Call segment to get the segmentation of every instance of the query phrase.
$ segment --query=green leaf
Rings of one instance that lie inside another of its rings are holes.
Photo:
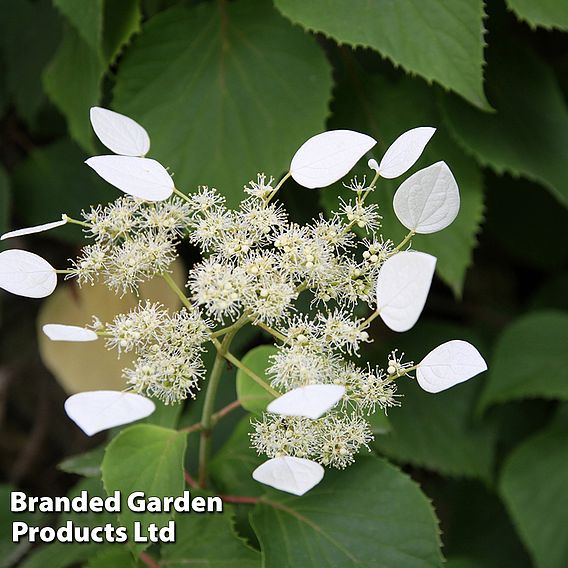
[[[54,542],[50,544],[40,547],[29,556],[22,565],[22,568],[64,568],[68,566],[74,566],[105,550],[122,549],[124,545],[116,544],[91,542],[81,543],[68,543]],[[88,527],[103,526],[109,523],[117,527],[115,515],[107,512],[97,513],[90,512],[84,513],[77,513],[73,512],[61,514],[58,519],[58,526],[62,526],[69,520],[75,527]],[[81,481],[70,490],[68,494],[70,498],[78,496],[81,491],[86,491],[90,497],[98,496],[105,497],[105,495],[100,478],[93,477]]]
[[[378,435],[383,435],[389,433],[392,429],[391,423],[389,419],[383,410],[377,409],[374,413],[367,417],[366,417],[371,427],[373,434]]]
[[[371,153],[379,160],[386,149],[403,131],[419,126],[436,126],[438,130],[426,148],[415,169],[421,168],[441,160],[445,160],[454,173],[460,189],[461,205],[457,219],[445,230],[429,235],[417,235],[412,242],[413,248],[430,253],[438,258],[437,273],[452,289],[457,296],[461,294],[467,269],[470,265],[483,213],[483,190],[481,173],[477,164],[460,150],[443,127],[432,92],[422,81],[406,78],[393,83],[382,77],[360,74],[353,70],[345,76],[352,77],[354,72],[356,79],[345,79],[341,82],[336,97],[334,117],[331,124],[335,128],[347,128],[369,133],[380,141]],[[382,233],[396,243],[401,242],[407,231],[393,214],[392,199],[395,191],[403,180],[379,180],[376,191],[368,199],[379,203],[383,217]],[[329,211],[337,210],[337,191],[326,190],[321,193],[324,207]],[[342,196],[351,198],[353,193],[348,190],[340,189]],[[358,171],[369,174],[368,167]]]
[[[126,497],[134,491],[142,491],[149,497],[182,496],[185,485],[184,478],[184,458],[186,446],[186,434],[154,425],[142,424],[125,429],[108,444],[102,464],[103,481],[106,492],[110,495],[116,490],[121,491],[122,501],[121,511],[119,518],[122,524],[128,527],[129,533],[132,534],[132,526],[135,521],[140,521],[144,530],[149,524],[154,523],[160,527],[165,526],[171,519],[174,513],[134,513],[126,505]]]
[[[436,0],[373,0],[355,3],[338,0],[315,0],[308,2],[301,0],[274,0],[280,11],[294,22],[310,30],[321,32],[340,43],[373,48],[396,65],[400,65],[411,73],[416,73],[430,81],[435,81],[441,85],[458,93],[480,108],[489,109],[483,90],[483,15],[483,0],[454,0],[450,2],[440,2]]]
[[[84,568],[123,568],[141,566],[141,564],[137,563],[127,548],[115,548],[105,550],[95,556],[90,558]]]
[[[53,0],[54,4],[69,21],[76,30],[81,38],[93,52],[99,53],[101,49],[103,22],[103,0],[91,0],[88,2],[78,2],[75,0]]]
[[[189,9],[179,7],[155,16],[144,26],[143,33],[133,41],[121,64],[116,83],[114,103],[117,110],[135,118],[147,129],[152,139],[151,155],[171,168],[179,189],[190,191],[198,184],[214,185],[222,191],[234,206],[243,196],[242,185],[262,170],[277,176],[286,169],[295,150],[310,136],[324,129],[331,89],[330,67],[314,39],[291,25],[273,9],[270,3],[260,0],[242,0],[234,3],[202,4]]]
[[[554,423],[525,442],[512,452],[504,464],[500,481],[500,491],[521,536],[538,568],[555,568],[568,565],[568,542],[565,537],[568,524],[568,455],[566,451],[566,441],[568,434],[568,412],[563,412]]]
[[[162,548],[162,559],[165,565],[175,567],[206,564],[209,568],[260,568],[261,562],[261,557],[260,553],[247,546],[243,540],[234,533],[233,526],[233,516],[231,510],[225,504],[223,514],[215,515],[182,515],[176,523],[177,538],[175,544],[168,544]]]
[[[59,469],[67,473],[71,473],[84,476],[85,477],[100,477],[101,473],[101,465],[105,451],[104,445],[99,447],[79,455],[72,456],[67,458],[58,465],[58,469]]]
[[[112,65],[130,40],[132,36],[140,31],[140,27],[142,15],[140,9],[139,0],[122,0],[119,2],[106,0],[104,8],[103,53],[104,58]]]
[[[399,462],[429,469],[448,475],[479,478],[490,481],[493,467],[495,448],[495,434],[488,426],[475,421],[473,415],[480,384],[476,378],[443,392],[435,394],[425,393],[414,380],[401,378],[397,382],[401,405],[389,410],[391,431],[383,436],[377,436],[373,445],[379,452]],[[423,321],[402,338],[396,338],[397,347],[417,363],[433,348],[450,339],[465,339],[479,346],[479,339],[470,330],[458,326],[427,321]]]
[[[508,172],[515,176],[522,176],[542,184],[564,205],[568,205],[568,177],[565,165],[565,149],[568,145],[568,108],[552,68],[544,64],[537,55],[517,41],[503,42],[495,39],[496,46],[489,50],[487,75],[489,97],[498,112],[491,114],[482,113],[455,97],[447,97],[442,101],[445,121],[456,141],[483,164],[492,168],[498,173]]]
[[[265,411],[267,406],[275,397],[251,378],[243,370],[238,369],[236,379],[237,397],[244,409],[256,414],[261,414]],[[266,376],[266,370],[270,363],[269,358],[277,352],[277,348],[272,345],[261,345],[248,352],[243,358],[242,363],[269,385],[269,381]]]
[[[45,89],[51,100],[66,117],[70,134],[86,150],[94,153],[94,148],[88,115],[90,107],[97,105],[100,94],[100,88],[105,67],[99,54],[93,50],[82,38],[74,27],[68,25],[64,27],[63,40],[43,76]]]
[[[489,374],[481,400],[481,407],[486,408],[491,404],[527,398],[540,398],[568,400],[568,381],[566,381],[566,370],[568,366],[568,351],[565,346],[568,335],[568,315],[562,312],[552,311],[534,313],[521,317],[506,328],[497,343],[493,357],[489,366]]]
[[[223,493],[241,495],[260,495],[263,491],[263,487],[252,478],[252,472],[266,459],[258,454],[251,447],[249,436],[251,429],[250,416],[246,416],[240,421],[230,437],[210,462],[210,474],[216,488]]]
[[[62,139],[44,147],[32,151],[28,158],[18,164],[14,171],[13,179],[15,204],[23,224],[30,226],[60,219],[62,213],[66,213],[77,219],[82,209],[88,209],[90,204],[106,203],[117,196],[116,191],[110,186],[101,181],[84,163],[85,155],[74,143],[67,139]],[[56,238],[64,238],[72,242],[83,242],[84,236],[78,227],[67,225],[48,234]]]
[[[49,0],[43,0],[33,3],[26,0],[2,0],[2,18],[0,22],[1,38],[5,70],[5,81],[13,103],[18,113],[29,125],[33,125],[37,114],[45,97],[42,89],[41,76],[43,70],[55,51],[59,42],[61,30],[60,20]]]
[[[415,568],[442,567],[442,559],[439,546],[437,521],[429,502],[414,482],[399,470],[386,462],[374,457],[360,457],[355,465],[344,471],[327,471],[324,480],[310,492],[300,498],[273,491],[256,506],[251,516],[253,527],[260,541],[266,566],[337,567],[346,568],[351,566],[364,567]]]
[[[516,14],[518,18],[528,23],[535,28],[537,26],[549,29],[556,28],[564,31],[568,30],[568,4],[557,0],[507,0],[508,7]]]

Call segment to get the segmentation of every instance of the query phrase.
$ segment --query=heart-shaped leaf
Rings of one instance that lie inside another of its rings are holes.
[[[122,114],[106,109],[99,107],[92,107],[90,110],[90,118],[93,129],[101,142],[109,149],[116,154],[127,156],[143,156],[147,154],[150,148],[150,139],[145,129],[134,120]]]
[[[130,423],[148,416],[154,412],[155,406],[152,401],[138,394],[128,393],[117,391],[90,391],[73,395],[65,401],[65,410],[68,416],[89,436],[113,427]]]
[[[487,364],[477,349],[468,342],[461,340],[453,340],[442,344],[433,350],[418,364],[416,372],[417,381],[423,390],[432,393],[437,393],[452,387],[473,377],[487,369]]]
[[[457,184],[451,170],[442,160],[415,173],[402,183],[394,195],[393,206],[396,216],[403,225],[416,233],[427,234],[438,232],[451,224],[457,216],[460,206],[460,197]]]
[[[255,480],[261,483],[292,494],[300,496],[304,494],[318,484],[322,479],[324,475],[324,468],[315,462],[302,458],[287,456],[282,456],[266,461],[254,470],[252,475]]]
[[[55,270],[45,259],[31,252],[16,249],[0,252],[0,288],[17,295],[33,298],[42,298],[48,296],[55,290],[57,283],[57,274]]]
[[[152,159],[127,156],[104,155],[92,157],[84,162],[93,169],[107,182],[128,194],[149,201],[159,201],[167,199],[173,193],[174,185],[172,178],[164,167],[158,162]]]
[[[403,332],[413,327],[422,312],[429,291],[435,268],[436,260],[434,256],[424,253],[412,251],[403,251],[387,259],[381,268],[377,280],[377,309],[385,324],[394,331]]]
[[[299,184],[308,188],[319,188],[328,186],[337,181],[349,172],[361,157],[376,144],[376,140],[365,134],[349,130],[332,130],[314,136],[307,140],[296,152],[291,162],[290,172],[294,180]]]
[[[267,406],[267,411],[286,416],[301,416],[312,419],[318,419],[340,401],[345,392],[345,387],[340,385],[324,384],[315,384],[294,389],[277,398]]]

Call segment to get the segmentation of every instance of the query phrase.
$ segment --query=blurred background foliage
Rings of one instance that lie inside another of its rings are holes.
[[[353,0],[249,0],[221,1],[143,0],[0,0],[0,230],[56,220],[65,211],[76,218],[82,208],[114,199],[116,192],[82,164],[86,156],[103,150],[92,135],[87,112],[92,105],[102,105],[130,115],[146,127],[152,137],[151,155],[170,167],[179,188],[189,192],[199,184],[216,185],[233,205],[242,198],[242,186],[260,170],[277,177],[285,172],[293,152],[308,137],[327,128],[349,128],[369,133],[380,141],[372,152],[375,158],[404,130],[424,124],[439,128],[416,169],[442,159],[451,166],[462,192],[462,209],[454,224],[439,234],[416,237],[412,246],[438,256],[438,274],[420,324],[401,337],[375,324],[373,345],[363,355],[381,364],[392,347],[399,347],[417,361],[438,343],[457,337],[475,342],[490,364],[488,374],[435,397],[419,390],[412,382],[401,386],[405,404],[377,424],[373,450],[410,474],[433,503],[440,525],[442,549],[449,568],[560,567],[568,566],[568,354],[567,275],[568,243],[568,3],[562,0]],[[37,495],[62,495],[86,475],[81,487],[100,493],[101,436],[88,440],[63,414],[64,393],[89,388],[99,373],[102,384],[118,384],[118,365],[82,348],[53,354],[36,333],[38,321],[57,312],[68,323],[88,322],[96,305],[117,309],[102,291],[64,288],[44,303],[1,295],[0,468],[4,481]],[[130,565],[130,556],[117,547],[54,545],[37,550],[8,542],[7,485],[2,488],[0,564],[12,565],[25,555],[27,566],[60,567],[88,561],[89,567]],[[247,417],[230,416],[215,435],[217,449],[232,435],[213,461],[212,478],[220,491],[249,494],[259,490],[248,479],[257,458],[247,449]],[[261,541],[267,567],[293,564],[291,552],[274,540],[267,548],[262,535],[276,521],[261,507],[248,522],[246,506],[236,508],[236,529],[255,548]],[[78,250],[82,233],[70,226],[44,236],[30,236],[9,245],[36,251],[61,268]],[[288,182],[280,195],[294,218],[304,221],[335,206],[343,187],[311,192]],[[329,481],[341,506],[366,508],[366,501],[340,491],[351,484],[364,483],[371,462],[363,462]],[[373,196],[382,208],[385,235],[396,241],[404,234],[392,211],[391,198],[398,184],[382,180]],[[169,426],[194,423],[200,400],[182,409],[159,411],[152,421]],[[408,526],[417,512],[399,484],[385,506]],[[427,548],[394,566],[435,566],[441,558]],[[221,521],[203,537],[216,546],[234,536],[229,522]],[[233,541],[233,562],[257,567],[261,557]],[[241,354],[264,340],[251,331],[238,342]],[[170,562],[187,560],[195,543],[168,553]],[[225,381],[220,403],[235,399],[234,381]],[[195,519],[183,521],[186,534],[206,529]],[[387,485],[395,470],[385,464],[377,474]],[[190,436],[188,468],[192,467],[195,442]],[[390,540],[413,536],[397,528]],[[184,261],[196,260],[188,249]],[[148,298],[163,291],[147,290]]]

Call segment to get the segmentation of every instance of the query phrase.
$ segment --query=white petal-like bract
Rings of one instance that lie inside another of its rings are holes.
[[[33,298],[42,298],[48,296],[55,290],[57,283],[57,274],[54,268],[43,258],[33,253],[26,251],[13,249],[0,252],[0,288],[17,295]]]
[[[398,177],[403,174],[414,165],[422,153],[425,147],[437,129],[430,127],[419,127],[410,130],[404,133],[397,138],[386,151],[379,165],[379,172],[382,177],[390,179]]]
[[[0,238],[0,240],[32,234],[46,231],[65,225],[68,221],[68,217],[65,215],[63,215],[61,220],[44,224],[26,228],[19,229],[5,233]]]
[[[289,493],[300,496],[304,494],[318,484],[322,479],[324,475],[324,468],[319,464],[307,459],[288,456],[283,456],[270,459],[255,469],[252,475],[255,480],[259,482]]]
[[[273,401],[268,405],[267,410],[270,412],[286,416],[300,416],[312,419],[319,418],[339,402],[345,393],[345,387],[340,385],[326,384],[314,384],[294,389],[284,394]]]
[[[98,138],[108,149],[117,154],[127,156],[143,156],[148,153],[150,146],[150,139],[146,130],[134,120],[126,116],[110,110],[98,107],[92,107],[90,110],[90,118],[92,126]]]
[[[369,136],[361,133],[349,130],[332,130],[314,136],[306,141],[296,152],[291,162],[290,172],[294,180],[299,184],[308,188],[319,188],[328,186],[345,176],[354,166],[360,158],[376,144],[376,140]]]
[[[415,173],[403,182],[396,192],[393,201],[393,205],[396,216],[405,227],[421,234],[428,234],[442,230],[453,222],[459,212],[460,204],[460,197],[457,184],[451,170],[442,160]]]
[[[42,328],[43,332],[50,340],[55,341],[86,342],[98,340],[98,335],[92,330],[77,326],[60,324],[45,324]]]
[[[388,327],[397,332],[407,331],[414,326],[424,307],[436,266],[436,258],[429,254],[413,251],[404,251],[398,253],[386,260],[380,269],[377,281],[377,309],[380,316]]]
[[[468,342],[461,340],[451,340],[435,348],[417,365],[416,373],[417,381],[422,389],[430,393],[438,393],[473,377],[487,369],[487,364],[477,349]]]
[[[167,199],[173,193],[174,185],[172,178],[164,167],[158,162],[152,159],[126,156],[105,155],[92,157],[84,162],[93,169],[106,181],[124,192],[135,197],[149,201],[159,201]]]
[[[155,409],[154,403],[146,397],[136,394],[117,391],[100,391],[83,392],[73,395],[67,399],[64,406],[67,414],[85,434],[91,436],[101,431],[117,426],[133,422],[151,415]]]

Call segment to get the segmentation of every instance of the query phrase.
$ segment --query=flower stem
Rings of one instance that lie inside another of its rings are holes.
[[[248,318],[241,317],[234,325],[233,329],[225,334],[223,341],[217,349],[217,353],[213,367],[209,376],[201,418],[201,430],[199,452],[198,481],[200,487],[205,489],[207,480],[207,466],[209,458],[211,442],[211,432],[213,424],[213,417],[215,400],[224,365],[227,352],[232,341],[239,328],[247,322]]]
[[[265,390],[275,397],[279,397],[280,393],[274,389],[260,377],[247,367],[236,357],[227,351],[224,356],[227,360],[245,373]]]
[[[177,285],[169,273],[162,273],[161,276],[172,290],[178,297],[186,308],[192,310],[193,308],[191,304],[188,299],[183,292]]]
[[[173,192],[174,194],[188,202],[191,202],[191,198],[190,198],[185,194],[180,191],[176,188],[174,188]]]
[[[389,256],[393,255],[397,252],[409,242],[415,235],[416,234],[414,230],[411,230],[405,237],[393,250]]]
[[[276,338],[285,343],[288,341],[288,337],[287,337],[281,333],[276,330],[275,330],[260,321],[254,324],[252,324],[259,327]]]

